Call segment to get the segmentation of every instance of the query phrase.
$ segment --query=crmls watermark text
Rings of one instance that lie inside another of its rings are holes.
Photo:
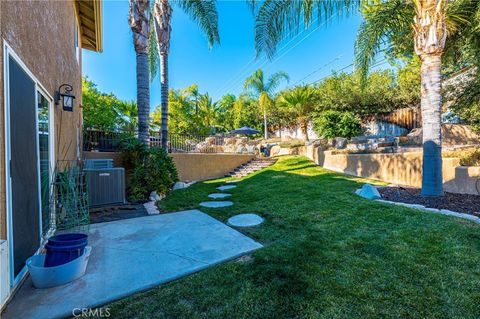
[[[111,316],[110,309],[111,308],[98,308],[94,309],[88,308],[73,308],[72,313],[73,317],[78,318],[107,318]]]

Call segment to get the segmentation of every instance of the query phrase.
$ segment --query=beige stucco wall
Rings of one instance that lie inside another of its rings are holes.
[[[220,177],[222,177],[227,173],[239,166],[253,159],[256,155],[242,154],[204,154],[182,153],[173,153],[172,156],[175,162],[179,176],[180,181],[187,181],[202,180]]]
[[[331,151],[322,151],[317,147],[308,147],[306,155],[313,160],[319,165],[330,170],[356,176],[375,179],[390,183],[415,187],[421,187],[422,179],[422,152],[413,152],[397,154],[339,154],[333,155]],[[448,192],[456,193],[479,194],[475,185],[480,178],[480,167],[465,167],[459,166],[460,159],[456,158],[443,158],[443,172],[444,190]]]
[[[256,156],[247,154],[236,154],[214,153],[210,154],[200,153],[172,153],[171,155],[176,165],[180,181],[185,181],[204,180],[214,178],[223,177],[223,176],[237,167],[253,159]],[[113,159],[116,166],[121,166],[122,164],[121,153],[107,152],[84,152],[84,159],[97,159],[108,158]]]
[[[55,121],[54,125],[56,150],[56,160],[74,160],[77,155],[77,132],[81,135],[82,120],[81,107],[81,51],[78,62],[74,48],[74,29],[73,24],[76,18],[74,2],[70,1],[0,1],[0,36],[1,40],[0,61],[1,74],[0,79],[0,233],[0,239],[6,238],[5,213],[5,148],[4,119],[3,44],[5,40],[51,96],[54,99],[55,92],[62,83],[72,84],[76,98],[73,112],[66,112],[61,110],[60,106],[55,106]]]

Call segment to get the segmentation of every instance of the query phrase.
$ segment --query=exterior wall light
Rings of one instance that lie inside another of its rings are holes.
[[[73,107],[74,103],[75,95],[72,94],[73,88],[71,85],[67,84],[62,84],[56,92],[56,96],[55,101],[56,99],[56,105],[59,105],[60,101],[60,99],[62,99],[63,109],[64,111],[68,111],[73,112]],[[63,94],[62,91],[62,87],[63,89]]]

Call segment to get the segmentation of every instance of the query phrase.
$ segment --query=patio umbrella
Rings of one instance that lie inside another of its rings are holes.
[[[261,133],[257,130],[249,127],[241,127],[243,128],[236,129],[230,132],[232,134],[240,134],[253,135]]]

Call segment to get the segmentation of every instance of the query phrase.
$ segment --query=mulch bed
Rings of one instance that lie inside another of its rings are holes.
[[[480,195],[458,194],[445,192],[444,197],[422,197],[418,188],[396,187],[377,187],[383,199],[395,202],[401,202],[411,204],[419,204],[429,208],[444,209],[462,213],[466,213],[480,217]]]
[[[140,217],[145,216],[149,216],[145,208],[142,204],[130,204],[126,205],[109,206],[91,209],[90,212],[90,223],[98,223],[107,222],[125,219]]]

